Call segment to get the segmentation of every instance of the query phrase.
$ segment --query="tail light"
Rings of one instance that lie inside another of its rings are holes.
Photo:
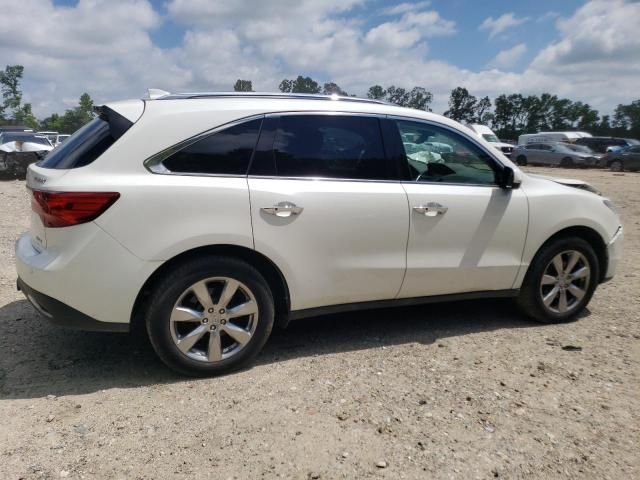
[[[45,227],[54,228],[71,226],[89,222],[97,218],[105,211],[119,198],[120,194],[116,192],[51,192],[32,190],[32,210],[39,215]]]

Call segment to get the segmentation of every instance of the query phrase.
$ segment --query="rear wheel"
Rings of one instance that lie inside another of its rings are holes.
[[[272,296],[266,282],[259,272],[248,264],[237,259],[212,256],[189,261],[168,274],[155,288],[146,316],[146,324],[149,337],[158,356],[171,368],[180,373],[198,376],[210,376],[229,372],[245,366],[259,353],[269,336],[274,323],[274,309]]]
[[[616,172],[622,172],[623,170],[623,165],[621,161],[619,160],[615,160],[610,163],[610,170]]]
[[[533,260],[523,283],[518,300],[518,304],[525,314],[539,321],[547,323],[555,323],[567,321],[576,317],[589,302],[598,283],[599,273],[599,264],[592,247],[583,239],[576,237],[569,237],[554,240],[543,247]]]
[[[573,161],[570,157],[566,157],[562,159],[560,163],[560,166],[566,168],[571,168],[573,165]]]
[[[522,166],[526,166],[527,164],[527,160],[525,156],[523,155],[519,155],[516,159],[516,161],[517,165]]]

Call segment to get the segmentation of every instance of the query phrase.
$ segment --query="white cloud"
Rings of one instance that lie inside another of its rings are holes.
[[[488,64],[487,66],[491,68],[504,69],[512,68],[527,50],[525,43],[519,43],[511,48],[500,51]]]
[[[398,15],[403,14],[408,12],[420,10],[425,8],[432,3],[428,0],[424,1],[414,2],[406,2],[395,5],[390,7],[385,8],[380,12],[384,15]]]
[[[486,18],[480,26],[479,30],[489,30],[489,38],[492,38],[501,33],[507,30],[518,26],[528,21],[530,17],[517,18],[513,12],[508,12],[496,18],[490,17]]]
[[[256,90],[275,91],[280,81],[302,73],[321,81],[334,81],[349,92],[364,95],[370,85],[423,86],[434,93],[434,111],[444,112],[451,89],[461,85],[477,96],[516,92],[535,93],[546,91],[585,102],[609,112],[618,103],[626,103],[638,98],[637,81],[640,76],[640,40],[635,31],[640,22],[640,4],[617,0],[587,2],[570,17],[556,20],[558,39],[536,54],[534,61],[517,74],[512,69],[527,49],[521,44],[501,52],[483,69],[472,71],[428,55],[431,38],[454,34],[457,26],[425,3],[396,5],[397,11],[384,15],[379,23],[364,23],[368,0],[273,0],[268,2],[196,0],[172,0],[166,6],[167,16],[187,29],[185,35],[174,48],[162,48],[153,43],[151,35],[164,19],[147,0],[80,0],[75,7],[54,7],[51,0],[0,0],[0,9],[7,20],[0,32],[0,56],[3,64],[25,65],[24,92],[39,117],[73,106],[85,90],[97,101],[142,96],[148,86],[174,91],[229,90],[237,78],[251,79]],[[34,23],[32,12],[38,12],[37,28],[23,28]],[[507,28],[503,22],[497,29],[503,32]],[[524,21],[512,15],[511,20]]]
[[[559,16],[560,18],[560,13],[556,11],[548,11],[536,19],[536,22],[540,23],[557,19]]]

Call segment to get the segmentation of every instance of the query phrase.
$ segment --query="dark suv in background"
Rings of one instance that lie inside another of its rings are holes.
[[[579,138],[573,143],[580,145],[587,146],[597,153],[606,153],[611,150],[610,146],[616,149],[633,145],[640,145],[640,141],[633,139],[613,137],[599,137],[596,136],[592,137],[585,137]]]

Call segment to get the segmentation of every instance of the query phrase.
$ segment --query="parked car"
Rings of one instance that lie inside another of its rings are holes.
[[[601,160],[601,163],[612,170],[618,172],[626,170],[636,171],[640,169],[640,145],[630,145],[614,152],[610,152],[603,156]]]
[[[517,165],[546,165],[561,166],[567,168],[576,166],[581,167],[590,167],[597,166],[601,155],[597,154],[587,147],[579,145],[569,144],[561,142],[552,142],[548,143],[531,143],[524,145],[518,145],[513,152]]]
[[[510,157],[512,153],[514,146],[508,143],[502,142],[492,130],[487,126],[479,124],[470,124],[466,126],[472,130],[486,141],[503,153],[505,156]]]
[[[612,150],[617,150],[624,147],[632,145],[640,145],[640,141],[634,139],[614,137],[585,137],[575,140],[575,144],[585,146],[590,148],[595,152],[604,154]]]
[[[3,133],[8,132],[6,133],[13,132],[34,132],[32,131],[34,130],[29,127],[25,126],[5,125],[0,125],[0,134]]]
[[[213,375],[236,369],[250,362],[264,346],[274,325],[321,314],[446,300],[514,297],[524,313],[541,322],[562,322],[575,318],[587,305],[599,284],[613,277],[621,255],[622,227],[611,201],[590,191],[523,173],[501,153],[455,121],[434,114],[363,99],[285,94],[179,94],[105,104],[99,115],[39,163],[30,166],[26,181],[32,200],[31,229],[16,241],[18,286],[39,312],[57,324],[90,330],[127,331],[131,325],[144,325],[156,353],[171,368],[189,375]]]
[[[57,138],[58,132],[56,131],[39,131],[35,133],[37,134],[35,135],[47,137],[46,138],[51,142],[51,144],[55,146],[56,136]]]
[[[56,137],[54,143],[53,141],[54,147],[59,145],[68,139],[71,135],[69,134],[60,134],[56,135]]]
[[[54,148],[46,137],[35,134],[31,132],[10,131],[0,133],[0,151],[9,152],[33,152],[48,151]]]
[[[565,132],[541,132],[533,134],[523,134],[518,137],[518,145],[525,145],[529,143],[544,143],[557,142],[574,143],[580,138],[584,138],[591,137],[591,134],[587,132],[575,131],[567,131]]]

